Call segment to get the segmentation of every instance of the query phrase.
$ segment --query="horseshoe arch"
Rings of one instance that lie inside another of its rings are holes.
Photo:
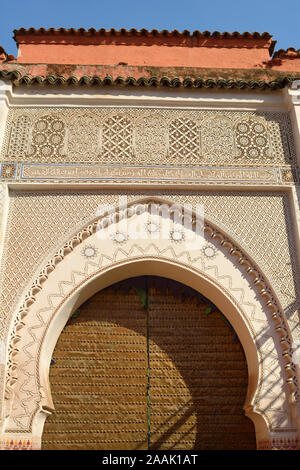
[[[174,221],[174,216],[183,209],[167,201],[152,198],[132,203],[126,208],[117,208],[102,217],[98,217],[70,238],[54,255],[34,281],[19,310],[12,329],[9,360],[7,368],[6,413],[2,435],[4,439],[14,436],[31,439],[34,448],[40,448],[44,421],[53,408],[49,383],[49,368],[51,356],[57,340],[68,318],[79,305],[98,291],[125,278],[143,275],[157,275],[167,277],[190,286],[210,299],[228,319],[233,326],[243,346],[247,361],[249,375],[248,390],[244,407],[246,415],[254,422],[258,448],[275,448],[280,440],[292,444],[297,441],[297,424],[295,420],[295,402],[296,382],[289,352],[289,333],[280,305],[266,279],[252,260],[227,236],[206,220],[204,226],[204,237],[195,232],[195,215],[190,213],[191,226],[187,228],[182,215]],[[159,208],[153,219],[158,228],[158,233],[177,233],[176,237],[162,238],[152,234],[145,228],[153,214],[152,207]],[[131,237],[137,226],[141,229],[138,236]],[[161,205],[168,209],[169,218],[160,209]],[[192,246],[190,242],[192,233],[196,234]]]

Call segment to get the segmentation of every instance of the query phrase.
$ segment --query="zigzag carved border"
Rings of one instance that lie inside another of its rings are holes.
[[[163,201],[159,202],[156,200],[149,199],[138,202],[134,202],[125,209],[116,208],[113,212],[104,214],[102,217],[98,217],[75,235],[66,243],[55,254],[47,263],[37,277],[27,293],[24,301],[20,308],[15,320],[13,330],[10,337],[9,348],[8,367],[5,394],[5,399],[8,400],[12,397],[12,387],[16,383],[18,366],[14,359],[18,352],[17,345],[21,337],[20,332],[24,327],[29,310],[36,299],[36,294],[42,290],[42,285],[60,262],[80,244],[98,230],[108,225],[125,218],[129,218],[136,214],[140,214],[150,209],[151,206],[163,203],[168,205],[171,216],[175,214],[178,221],[178,208],[180,212],[180,206],[175,206],[171,201]],[[238,263],[243,266],[248,276],[259,291],[259,295],[264,301],[272,316],[282,349],[282,356],[285,363],[286,379],[286,383],[288,387],[290,404],[295,406],[297,399],[297,394],[298,390],[297,381],[292,361],[292,356],[288,330],[276,296],[258,267],[253,263],[241,249],[231,242],[227,236],[217,229],[211,223],[205,222],[204,229],[210,237],[217,241],[221,246],[227,250],[230,256],[237,257]],[[192,214],[192,224],[196,223],[196,218]]]

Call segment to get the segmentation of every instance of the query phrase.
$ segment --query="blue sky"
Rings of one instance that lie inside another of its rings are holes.
[[[284,2],[280,0],[213,0],[79,0],[1,0],[0,27],[0,43],[8,53],[16,55],[16,47],[13,38],[13,30],[22,27],[28,28],[32,26],[36,28],[43,27],[88,28],[93,27],[98,29],[103,27],[107,29],[114,28],[158,29],[198,30],[241,32],[247,31],[270,32],[277,41],[276,49],[292,47],[300,49],[300,0],[292,0]]]

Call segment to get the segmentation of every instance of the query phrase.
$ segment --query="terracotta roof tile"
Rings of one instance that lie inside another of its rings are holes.
[[[221,88],[247,90],[267,90],[265,89],[276,90],[281,89],[293,82],[297,78],[290,76],[280,76],[274,79],[266,80],[247,80],[239,78],[235,79],[231,78],[226,79],[222,78],[204,78],[200,77],[194,78],[188,77],[184,78],[171,78],[164,76],[160,78],[155,76],[146,77],[142,76],[138,78],[130,76],[125,77],[123,76],[114,77],[107,75],[101,78],[99,75],[90,76],[84,75],[78,78],[74,74],[67,77],[51,75],[44,76],[38,75],[34,76],[23,74],[18,70],[0,70],[0,79],[10,81],[17,86],[79,86],[94,87],[117,86],[122,87],[126,86],[143,87],[163,87],[180,88],[178,87],[202,89],[203,88]]]
[[[240,33],[236,31],[231,33],[227,32],[222,32],[216,31],[212,32],[208,31],[201,32],[197,30],[192,32],[187,30],[180,32],[177,30],[170,31],[166,30],[159,31],[156,29],[149,30],[145,29],[138,30],[134,28],[127,30],[123,28],[119,30],[112,28],[108,30],[101,28],[97,30],[94,27],[87,30],[83,28],[76,29],[72,28],[66,29],[62,27],[58,28],[59,29],[51,28],[47,29],[43,28],[36,29],[32,27],[27,29],[21,28],[14,31],[14,39],[18,35],[30,35],[34,34],[39,35],[57,35],[61,34],[74,35],[82,35],[89,36],[93,35],[140,36],[174,36],[181,37],[185,36],[190,37],[210,37],[222,39],[270,39],[273,37],[267,32],[260,33],[258,32],[252,32],[254,33],[246,32]]]
[[[280,49],[274,53],[272,59],[287,57],[300,57],[300,49],[296,50],[294,47],[290,47],[287,49]]]

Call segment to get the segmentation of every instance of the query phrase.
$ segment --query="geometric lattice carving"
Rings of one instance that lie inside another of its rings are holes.
[[[4,235],[3,230],[5,221],[4,220],[4,209],[5,201],[6,189],[6,185],[2,183],[0,183],[0,247],[2,247],[4,243]],[[2,273],[0,268],[0,283],[1,285],[1,278],[3,273]],[[0,267],[3,262],[3,260],[4,259],[0,260]]]
[[[65,128],[64,122],[59,118],[46,115],[36,121],[33,129],[29,154],[34,156],[37,161],[45,161],[51,155],[53,158],[62,156],[62,149],[64,144]]]
[[[239,121],[236,127],[237,137],[237,158],[245,158],[253,160],[267,159],[272,158],[272,153],[271,155],[268,139],[266,128],[262,122],[257,120],[250,119],[246,120]]]
[[[236,153],[235,148],[235,140],[232,125],[229,119],[221,118],[211,118],[203,121],[201,128],[201,154],[203,157],[214,158],[222,158],[228,161],[234,158]]]
[[[7,158],[17,160],[23,157],[27,154],[28,136],[31,123],[31,118],[27,115],[21,115],[12,123],[7,156]]]
[[[278,122],[272,122],[272,132],[268,133],[272,148],[272,160],[280,158],[285,161],[286,164],[295,164],[295,150],[293,144],[294,138],[291,126],[288,125],[281,128]]]
[[[175,119],[177,120],[172,121],[169,128],[169,157],[182,157],[193,158],[197,158],[199,154],[199,131],[195,122],[191,120]]]
[[[83,162],[98,163],[165,165],[218,165],[251,166],[259,164],[264,166],[297,167],[297,162],[291,123],[288,113],[282,112],[218,111],[169,108],[148,108],[128,107],[116,108],[98,106],[93,108],[47,108],[47,112],[40,108],[13,108],[9,110],[1,158],[5,162],[20,161],[24,162],[73,163]]]
[[[119,158],[126,157],[131,158],[133,151],[133,129],[131,121],[125,117],[119,115],[115,115],[106,120],[103,125],[102,136],[102,156],[110,158],[115,157]]]

